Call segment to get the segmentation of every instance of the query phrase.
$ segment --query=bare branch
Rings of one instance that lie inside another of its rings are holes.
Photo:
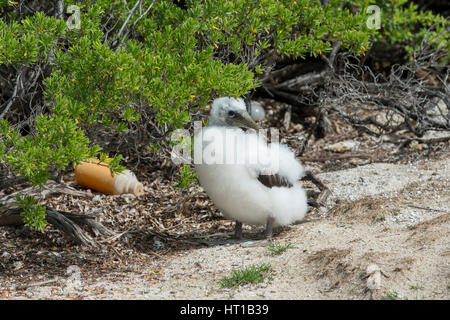
[[[13,103],[18,96],[17,94],[21,78],[22,74],[22,71],[19,71],[17,74],[14,89],[12,95],[6,104],[6,106],[5,107],[0,115],[0,119],[2,119],[8,112]]]
[[[139,0],[131,10],[129,14],[124,23],[120,29],[117,36],[117,39],[120,39],[120,37],[125,27],[128,23],[130,19],[139,4],[140,15],[134,22],[131,26],[131,28],[125,33],[116,49],[117,52],[122,46],[125,40],[130,32],[130,29],[134,28],[138,21],[144,17],[149,12],[156,0],[153,0],[149,7],[146,10],[143,14],[141,14],[142,2],[142,0]]]

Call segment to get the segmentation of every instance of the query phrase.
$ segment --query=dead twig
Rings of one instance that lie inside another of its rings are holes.
[[[15,286],[15,290],[25,290],[32,287],[41,286],[51,283],[58,282],[60,278],[56,277],[54,279],[46,280],[44,281],[27,284],[22,284]]]
[[[18,94],[17,94],[20,82],[20,80],[22,73],[20,70],[17,74],[15,83],[14,90],[11,97],[9,99],[5,107],[0,115],[0,119],[2,119],[8,112],[14,101],[18,98]]]
[[[55,183],[57,182],[50,180],[41,188],[34,186],[21,190],[12,193],[0,199],[0,206],[4,207],[13,204],[15,201],[15,196],[19,194],[22,195],[30,195],[36,197],[40,199],[45,199],[53,195],[58,194],[66,194],[71,195],[77,197],[84,197],[91,198],[94,196],[93,194],[78,190],[74,188],[67,185]]]
[[[404,149],[414,141],[421,142],[419,143],[426,144],[434,144],[439,143],[446,142],[450,140],[450,135],[443,137],[426,139],[415,137],[411,138],[407,138],[404,140],[399,139],[399,145],[396,152],[393,154],[401,154]]]
[[[419,206],[413,205],[408,205],[408,207],[419,209],[431,211],[446,213],[450,213],[449,211],[441,210],[442,209],[437,209],[426,207]]]
[[[375,156],[374,155],[366,154],[342,154],[338,155],[331,155],[324,157],[318,158],[300,157],[299,159],[305,162],[325,162],[331,160],[341,160],[353,158],[358,158],[375,160]]]
[[[114,234],[113,232],[102,225],[98,222],[92,224],[94,217],[66,212],[58,211],[52,208],[46,207],[46,220],[70,238],[79,244],[85,245],[91,247],[96,248],[100,247],[98,243],[79,226],[82,225],[87,225],[92,229],[100,233]],[[22,216],[20,215],[21,211],[17,208],[7,210],[0,215],[0,226],[11,225],[22,225],[24,222]]]
[[[331,194],[331,192],[325,184],[310,171],[306,171],[304,177],[300,180],[307,180],[312,182],[315,186],[319,188],[320,192],[319,196],[315,199],[308,199],[308,204],[314,207],[318,207],[323,205],[327,202],[326,201]]]

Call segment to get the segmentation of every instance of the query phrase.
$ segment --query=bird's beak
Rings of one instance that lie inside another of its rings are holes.
[[[245,128],[253,129],[257,131],[260,129],[259,125],[253,120],[248,112],[244,111],[239,113],[238,113],[234,119],[233,118],[234,125],[238,127]]]

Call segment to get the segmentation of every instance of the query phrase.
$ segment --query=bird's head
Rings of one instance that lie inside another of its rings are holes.
[[[261,128],[254,121],[248,112],[247,112],[244,100],[240,98],[236,99],[232,97],[222,97],[214,100],[211,108],[210,119],[210,124],[220,126],[228,126],[259,130]]]

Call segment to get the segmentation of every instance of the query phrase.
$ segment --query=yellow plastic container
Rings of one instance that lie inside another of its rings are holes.
[[[142,195],[144,192],[142,183],[139,182],[133,172],[126,170],[111,177],[110,169],[107,163],[100,162],[96,159],[94,159],[89,162],[83,162],[75,167],[75,179],[77,183],[103,193],[115,194],[116,195],[126,193],[131,193],[137,196]]]

